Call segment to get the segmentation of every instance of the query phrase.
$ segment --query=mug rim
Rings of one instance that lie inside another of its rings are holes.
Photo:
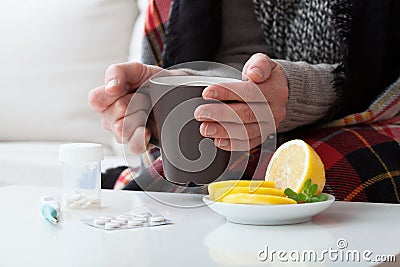
[[[175,76],[165,76],[150,78],[150,82],[155,85],[170,86],[176,87],[177,86],[206,86],[214,84],[240,82],[241,80],[233,78],[224,77],[216,76],[212,76],[190,75],[177,75]]]

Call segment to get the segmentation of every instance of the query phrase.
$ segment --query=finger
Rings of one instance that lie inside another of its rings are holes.
[[[112,103],[118,99],[117,97],[111,97],[105,93],[104,88],[104,86],[100,86],[90,91],[88,95],[88,100],[90,105],[94,110],[98,112],[102,112],[109,107]]]
[[[231,103],[229,104],[219,103],[217,104],[205,104],[200,106],[195,109],[194,115],[195,119],[199,121],[207,121],[228,122],[238,123],[240,124],[244,123],[263,122],[267,122],[270,120],[269,116],[265,116],[265,114],[269,114],[270,112],[267,104],[263,103],[252,103],[248,104],[244,103]]]
[[[141,110],[137,112],[128,116],[122,118],[113,123],[111,129],[115,138],[118,143],[122,143],[125,144],[129,142],[137,128],[141,127],[146,125],[147,115],[147,113]]]
[[[135,154],[140,154],[146,151],[146,149],[148,146],[151,135],[151,131],[148,128],[144,127],[138,127],[133,134],[127,145],[130,151]]]
[[[202,95],[204,99],[214,99],[222,101],[230,101],[253,102],[266,102],[265,98],[259,87],[255,85],[252,81],[243,81],[241,82],[228,83],[211,85],[204,89]]]
[[[114,64],[107,68],[105,76],[105,93],[111,96],[121,96],[134,90],[156,73],[162,70],[162,68],[155,66],[146,65],[138,62],[132,62],[126,63]]]
[[[257,137],[249,140],[228,139],[214,139],[214,144],[219,148],[223,150],[230,151],[248,151],[253,148],[261,144],[262,142],[261,137]]]
[[[141,110],[147,113],[149,110],[151,105],[149,97],[147,95],[138,93],[130,94],[124,96],[120,98],[111,105],[107,109],[102,112],[102,117],[104,121],[103,125],[108,123],[110,125],[121,119],[126,116],[128,116]]]
[[[286,116],[286,108],[289,96],[289,92],[287,80],[284,71],[280,65],[273,69],[273,73],[269,79],[262,85],[259,86],[267,88],[264,90],[272,112],[278,127],[280,121],[282,121]],[[281,78],[284,77],[284,79]]]
[[[251,123],[245,124],[227,123],[203,122],[200,127],[200,133],[205,137],[223,139],[233,139],[246,140],[269,134],[275,130],[274,124],[268,123]]]
[[[272,69],[276,67],[277,63],[273,61],[266,55],[261,53],[257,53],[257,54],[252,55],[248,61],[246,63],[243,69],[242,73],[256,83],[261,83],[265,81],[270,77]]]

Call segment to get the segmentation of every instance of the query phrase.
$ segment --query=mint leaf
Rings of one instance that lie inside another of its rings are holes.
[[[303,193],[299,193],[298,196],[299,201],[297,202],[305,202],[307,198],[307,195],[302,192]]]
[[[292,189],[288,188],[287,187],[284,191],[285,195],[286,195],[290,198],[295,197],[297,196],[297,192],[296,194]]]
[[[298,194],[295,192],[290,188],[286,188],[284,191],[285,195],[299,203],[310,203],[317,202],[326,201],[328,198],[326,194],[321,194],[317,196],[316,194],[318,190],[318,185],[316,184],[312,184],[312,183],[311,179],[307,179],[304,183],[303,185],[302,192]]]
[[[311,197],[315,196],[316,193],[318,189],[318,185],[317,184],[313,184],[309,187],[308,192],[309,197]]]
[[[297,202],[299,202],[298,194],[293,191],[292,189],[288,188],[287,187],[284,191],[285,195],[289,196],[287,197],[290,198],[296,201]]]
[[[312,203],[316,202],[320,202],[319,198],[317,197],[312,197],[311,200]]]
[[[311,185],[311,178],[310,178],[306,180],[303,185],[303,191],[304,191],[308,190]]]
[[[316,197],[320,200],[318,201],[324,201],[328,200],[328,196],[325,194],[321,194],[318,196]]]

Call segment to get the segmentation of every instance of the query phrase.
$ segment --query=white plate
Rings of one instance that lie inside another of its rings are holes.
[[[335,200],[334,196],[327,194],[329,200],[320,202],[299,204],[264,205],[239,204],[235,204],[211,201],[208,196],[203,196],[203,202],[209,206],[215,212],[223,216],[229,221],[234,223],[256,225],[280,225],[300,223],[306,222],[311,220],[312,216],[314,216],[328,208]]]

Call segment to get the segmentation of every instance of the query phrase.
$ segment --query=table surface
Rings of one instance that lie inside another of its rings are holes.
[[[162,193],[152,193],[102,190],[102,208],[98,210],[73,211],[63,212],[63,219],[56,227],[44,220],[40,213],[40,197],[47,195],[59,195],[60,189],[51,187],[14,186],[0,187],[0,266],[119,266],[243,266],[310,266],[306,263],[285,263],[275,258],[273,262],[263,262],[258,259],[258,253],[266,248],[270,250],[299,251],[312,250],[319,252],[332,248],[338,250],[337,241],[344,238],[348,245],[347,250],[372,251],[371,259],[378,255],[396,255],[400,252],[400,205],[335,202],[330,208],[313,218],[311,222],[293,225],[277,226],[252,226],[229,223],[206,206],[202,205],[202,195]],[[86,218],[93,218],[102,215],[117,215],[125,213],[137,207],[145,207],[160,211],[175,224],[156,227],[113,231],[107,231],[88,226],[79,220]],[[313,266],[376,266],[377,262],[362,262],[330,260],[327,254],[324,262],[313,263]],[[398,266],[400,258],[398,254],[396,263],[392,266]]]

